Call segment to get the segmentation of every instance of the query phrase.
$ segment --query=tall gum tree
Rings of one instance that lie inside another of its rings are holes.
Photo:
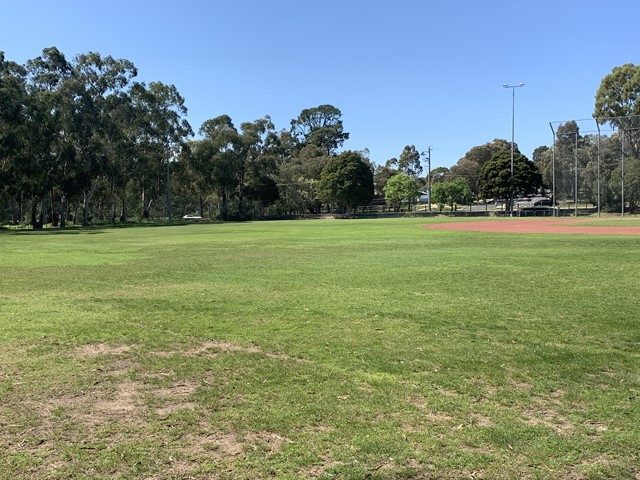
[[[640,65],[635,65],[630,62],[621,66],[614,67],[611,72],[603,78],[595,96],[595,107],[593,115],[599,122],[606,123],[624,131],[628,151],[635,158],[640,158]]]
[[[26,88],[26,69],[14,62],[6,61],[3,52],[0,52],[0,200],[6,199],[10,206],[12,223],[17,223],[21,216],[20,206],[21,184],[27,179],[20,174],[20,166],[26,164],[25,151],[25,139],[28,138],[27,131],[28,127],[27,120],[26,104],[28,98]]]
[[[332,105],[325,104],[314,108],[304,109],[296,119],[291,120],[291,133],[297,140],[300,146],[311,144],[323,148],[328,156],[334,155],[337,149],[341,147],[345,141],[349,138],[349,133],[344,132],[341,111]]]

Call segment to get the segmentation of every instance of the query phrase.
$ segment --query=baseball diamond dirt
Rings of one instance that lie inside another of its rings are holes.
[[[593,218],[585,219],[556,218],[546,219],[517,219],[509,219],[489,220],[465,222],[453,222],[423,225],[424,228],[440,230],[447,230],[500,233],[540,233],[563,234],[579,234],[626,235],[640,235],[640,226],[612,226],[610,218],[605,225],[593,225],[599,221]]]

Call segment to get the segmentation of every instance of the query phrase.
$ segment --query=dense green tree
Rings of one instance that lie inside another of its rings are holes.
[[[385,188],[390,178],[391,178],[399,172],[394,166],[398,164],[396,159],[391,159],[391,160],[386,162],[385,165],[379,165],[375,167],[374,174],[374,178],[375,194],[380,196],[384,196]],[[396,164],[392,163],[395,160]]]
[[[636,213],[640,204],[640,160],[632,157],[627,157],[624,163],[624,198],[625,208],[631,213]],[[623,193],[622,182],[622,165],[618,165],[611,173],[608,186],[611,192],[611,205],[618,213],[622,208],[622,197]]]
[[[301,147],[310,144],[323,148],[327,156],[335,155],[336,151],[349,137],[349,133],[344,132],[341,111],[337,108],[331,105],[326,104],[316,107],[302,110],[298,118],[291,120],[291,133],[296,138]]]
[[[613,68],[611,73],[604,77],[596,93],[595,102],[595,107],[593,115],[599,122],[603,122],[624,130],[628,149],[631,156],[640,159],[640,66],[629,63]]]
[[[245,188],[249,188],[250,200],[257,203],[258,211],[261,212],[264,205],[273,203],[279,198],[275,178],[277,170],[279,143],[274,126],[269,115],[251,122],[242,122],[240,136],[241,157],[245,160],[240,162],[238,200],[238,209],[240,216],[247,216],[246,207],[244,203],[245,195]],[[259,191],[262,187],[265,191]]]
[[[420,189],[416,181],[416,179],[403,173],[398,173],[389,179],[384,189],[385,202],[398,210],[404,201],[407,201],[409,211],[416,198],[420,193]]]
[[[352,211],[356,206],[369,204],[373,197],[374,193],[373,173],[370,165],[363,157],[361,153],[352,151],[346,151],[335,157],[332,157],[323,169],[318,186],[319,197],[324,201],[347,209],[347,211]]]
[[[26,70],[15,62],[5,61],[4,53],[0,51],[0,201],[4,200],[8,202],[11,212],[10,218],[12,222],[17,222],[20,217],[20,198],[21,190],[19,186],[26,179],[20,172],[21,166],[25,164],[26,158],[26,132],[28,125],[26,106],[28,99],[26,88]],[[3,219],[0,214],[0,223]]]
[[[418,177],[422,172],[422,167],[420,163],[420,153],[416,149],[414,145],[406,145],[399,157],[397,164],[398,171],[404,173],[404,174],[414,178]]]
[[[330,158],[322,147],[310,144],[294,151],[287,161],[280,165],[278,176],[278,182],[280,190],[280,199],[283,210],[287,213],[293,212],[304,213],[308,212],[317,213],[321,205],[317,192],[317,184],[320,179],[321,173]]]
[[[50,47],[21,67],[0,58],[0,124],[1,148],[10,150],[0,154],[3,168],[12,181],[3,184],[0,190],[14,210],[21,210],[16,218],[23,219],[22,206],[28,202],[32,225],[38,229],[47,218],[55,224],[58,217],[63,227],[67,216],[67,202],[81,203],[82,223],[86,225],[92,212],[103,219],[109,209],[112,222],[116,217],[116,204],[121,202],[120,219],[126,220],[127,189],[135,181],[144,189],[154,190],[155,199],[163,189],[168,192],[170,177],[169,165],[182,147],[183,141],[191,132],[185,117],[184,101],[175,88],[155,81],[148,85],[132,83],[137,71],[131,62],[92,52],[78,55],[70,62],[56,47]],[[16,85],[16,71],[20,71],[21,89],[11,89],[13,101],[21,94],[18,110],[9,106],[8,85]],[[10,115],[14,116],[9,129],[3,127]],[[56,202],[60,204],[59,215],[53,207]],[[167,200],[166,209],[171,213],[171,202]],[[8,83],[9,71],[15,72]],[[143,194],[143,205],[147,205]]]
[[[449,180],[451,177],[451,172],[449,168],[445,167],[437,167],[431,170],[432,181],[431,182],[432,185],[445,181]]]
[[[228,115],[221,115],[203,123],[199,132],[205,138],[193,146],[193,154],[197,158],[196,163],[204,166],[209,171],[212,185],[217,195],[220,214],[223,220],[227,220],[229,216],[229,202],[239,185],[241,177],[240,173],[243,160],[241,153],[241,142],[239,133]]]
[[[461,177],[452,179],[433,184],[431,201],[438,204],[439,211],[443,210],[444,206],[448,205],[453,212],[457,205],[461,205],[470,204],[473,199],[473,194],[470,188],[468,181]]]
[[[501,139],[496,139],[483,145],[473,147],[450,169],[453,175],[465,178],[468,182],[470,187],[475,195],[478,195],[478,181],[484,164],[488,162],[495,153],[505,149],[511,150],[511,143]]]
[[[513,200],[515,196],[535,194],[543,186],[542,177],[536,165],[518,151],[515,152],[513,167],[513,179],[511,175],[511,151],[503,150],[494,155],[483,167],[478,184],[482,198],[497,198]]]

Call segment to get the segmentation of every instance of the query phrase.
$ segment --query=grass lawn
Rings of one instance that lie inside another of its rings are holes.
[[[637,271],[640,236],[513,235],[428,230],[419,228],[424,219],[293,221],[162,227],[102,228],[56,232],[0,232],[0,478],[60,479],[101,478],[136,479],[461,479],[605,479],[640,479],[640,276]]]

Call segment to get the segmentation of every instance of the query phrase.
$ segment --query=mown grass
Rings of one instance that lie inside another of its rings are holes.
[[[640,436],[640,343],[637,260],[640,237],[521,235],[436,231],[419,228],[424,219],[275,222],[18,233],[0,231],[0,478],[327,478],[354,479],[419,478],[636,478],[640,473],[637,447]]]

